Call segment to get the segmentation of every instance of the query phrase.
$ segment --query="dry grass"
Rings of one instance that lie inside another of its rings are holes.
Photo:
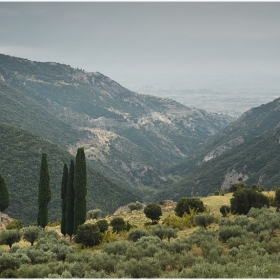
[[[226,205],[230,206],[230,200],[232,197],[232,193],[228,193],[223,196],[212,196],[201,198],[201,200],[209,211],[210,209],[210,213],[214,214],[220,214],[220,208],[221,206]]]

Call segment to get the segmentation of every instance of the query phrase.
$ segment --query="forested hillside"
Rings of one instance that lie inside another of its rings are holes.
[[[1,149],[0,158],[0,167],[1,173],[6,182],[10,195],[10,205],[4,212],[14,218],[23,220],[27,225],[32,222],[36,222],[38,210],[38,191],[41,156],[42,152],[47,153],[50,177],[50,184],[52,192],[52,198],[49,204],[49,219],[53,221],[61,220],[61,202],[60,193],[63,167],[64,163],[69,165],[70,161],[73,156],[68,152],[63,150],[49,141],[44,140],[42,137],[29,132],[23,129],[0,123],[0,145]],[[120,206],[137,200],[141,200],[141,198],[118,186],[95,170],[90,166],[87,167],[88,181],[87,208],[88,210],[96,208],[102,209],[104,213],[112,213]]]
[[[183,179],[176,182],[172,188],[159,195],[160,196],[173,198],[184,195],[205,195],[213,193],[216,190],[220,191],[228,189],[231,184],[238,182],[244,182],[251,186],[254,184],[258,184],[270,189],[279,186],[280,174],[280,135],[279,131],[280,117],[280,99],[277,99],[272,102],[250,110],[243,115],[243,116],[213,137],[206,141],[202,151],[194,156],[189,160],[174,166],[167,170],[167,174],[171,174],[183,177]]]

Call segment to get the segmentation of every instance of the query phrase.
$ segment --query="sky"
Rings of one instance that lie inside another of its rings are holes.
[[[98,71],[125,86],[129,84],[154,83],[169,86],[179,83],[183,85],[192,79],[202,80],[213,77],[219,78],[228,77],[272,76],[280,79],[280,2],[81,2],[0,2],[0,53],[43,62],[53,61],[65,64],[91,72]]]

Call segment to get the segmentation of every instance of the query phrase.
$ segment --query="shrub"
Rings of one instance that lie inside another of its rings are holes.
[[[152,220],[152,224],[157,223],[160,218],[161,215],[162,217],[162,212],[161,208],[158,204],[154,204],[152,203],[148,205],[144,208],[144,212],[146,216],[146,217]]]
[[[230,207],[226,205],[224,205],[220,207],[220,212],[224,218],[225,217],[230,213]]]
[[[41,231],[38,237],[38,239],[44,238],[51,239],[59,239],[60,237],[58,233],[54,230],[45,230]]]
[[[153,226],[152,230],[151,230],[154,235],[158,236],[161,240],[165,238],[167,238],[169,242],[171,238],[176,238],[177,236],[178,229],[174,229],[170,227],[167,225],[158,225],[154,227]]]
[[[192,208],[196,213],[203,212],[207,209],[204,206],[202,201],[198,198],[181,198],[178,202],[175,209],[175,213],[180,217],[181,217],[185,214],[184,213],[190,214]]]
[[[101,243],[101,237],[99,227],[95,224],[91,224],[87,223],[89,224],[83,224],[79,226],[78,227],[77,232],[75,236],[75,242],[84,244],[87,247],[92,247]]]
[[[23,222],[20,220],[15,219],[12,221],[8,224],[7,224],[6,228],[7,230],[16,229],[21,230],[19,229],[23,228]]]
[[[89,210],[87,213],[87,220],[92,219],[98,219],[101,215],[102,211],[99,209],[92,209],[94,210]]]
[[[265,191],[265,188],[263,186],[254,184],[251,189],[255,191],[260,192]]]
[[[21,238],[21,234],[18,229],[14,229],[10,230],[6,230],[1,232],[0,235],[0,245],[7,245],[11,248],[14,243],[19,242]]]
[[[8,269],[15,270],[13,269],[19,268],[21,263],[19,259],[13,254],[6,252],[7,253],[3,253],[0,257],[0,273]]]
[[[280,206],[280,188],[276,188],[275,191],[275,195],[274,202],[275,206],[279,208]]]
[[[45,251],[41,248],[30,247],[25,249],[25,252],[28,257],[31,261],[31,264],[45,264],[56,260],[56,256],[53,252],[49,251],[50,250]]]
[[[149,236],[150,234],[147,230],[143,229],[134,229],[130,231],[128,236],[128,240],[135,242],[143,236]]]
[[[136,210],[140,210],[144,208],[143,207],[142,203],[141,203],[137,201],[136,202],[128,204],[128,207],[130,211]]]
[[[96,222],[96,223],[99,228],[101,233],[103,233],[108,230],[109,224],[107,221],[108,220],[103,219]]]
[[[163,223],[173,228],[177,228],[181,230],[195,226],[194,218],[195,212],[196,211],[192,210],[191,209],[190,214],[184,213],[185,214],[181,217],[174,215],[168,215],[163,221]]]
[[[247,214],[252,207],[258,208],[262,208],[265,205],[269,206],[269,201],[267,197],[261,193],[254,191],[250,189],[241,189],[235,192],[234,191],[233,197],[230,201],[231,205],[231,211],[234,213],[243,214]]]
[[[214,222],[215,219],[213,215],[209,214],[199,214],[201,215],[196,215],[194,216],[194,220],[197,225],[205,228],[206,229],[208,225],[209,225]]]
[[[19,278],[19,276],[17,270],[9,269],[4,270],[0,275],[0,278]]]
[[[107,243],[102,246],[102,251],[108,253],[106,254],[121,255],[125,255],[127,250],[131,245],[129,241],[122,240],[118,242]]]
[[[137,260],[133,258],[127,261],[128,262],[118,263],[117,268],[116,266],[117,271],[121,270],[122,272],[123,270],[126,275],[130,275],[131,278],[154,278],[159,276],[161,271],[159,264],[154,258],[149,257],[145,257],[140,260]]]
[[[247,231],[240,226],[238,225],[233,225],[231,226],[224,226],[220,228],[219,233],[219,237],[222,242],[226,242],[230,237],[239,237],[246,234]]]
[[[228,190],[230,193],[233,192],[237,191],[241,189],[246,189],[247,187],[247,185],[243,183],[234,183],[236,184],[232,184]]]
[[[21,279],[22,278],[47,278],[48,276],[51,272],[49,267],[45,264],[39,264],[30,266],[26,264],[23,265],[22,264],[18,270],[18,273]]]
[[[123,218],[119,217],[116,217],[111,220],[110,225],[111,225],[113,229],[113,233],[114,232],[120,233],[118,232],[125,230],[129,230],[130,228],[130,227],[129,223],[126,223]]]
[[[24,227],[23,238],[23,239],[31,243],[31,246],[33,246],[34,242],[38,239],[39,235],[41,232],[41,227],[34,226],[30,226],[25,228]]]
[[[103,242],[107,243],[117,241],[117,234],[115,231],[114,233],[110,231],[105,231],[103,234],[101,231],[100,235],[101,233],[102,242],[105,243]]]

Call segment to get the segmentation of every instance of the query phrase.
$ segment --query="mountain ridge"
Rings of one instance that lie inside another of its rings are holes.
[[[151,186],[155,189],[164,188],[169,181],[163,173],[162,169],[173,163],[179,163],[182,159],[190,156],[200,149],[202,144],[207,138],[216,133],[229,124],[232,119],[228,117],[208,113],[203,110],[187,107],[175,101],[169,99],[143,95],[129,91],[114,81],[98,72],[88,72],[78,69],[74,69],[67,65],[52,62],[44,63],[0,55],[0,75],[2,82],[9,88],[4,91],[10,93],[15,89],[41,106],[46,110],[45,121],[49,120],[48,131],[43,136],[73,153],[78,146],[84,145],[89,164],[107,176],[114,182],[135,193],[139,193],[139,186]],[[56,128],[61,124],[65,126],[57,136],[53,135],[53,131],[60,131]],[[71,131],[71,137],[66,136],[64,132],[70,125]],[[46,125],[41,121],[41,131],[45,132]],[[6,118],[12,120],[15,116],[7,114]],[[31,129],[25,123],[19,123],[27,129]],[[35,134],[37,128],[32,130]],[[52,114],[49,118],[48,113]],[[0,117],[1,121],[5,121]]]

